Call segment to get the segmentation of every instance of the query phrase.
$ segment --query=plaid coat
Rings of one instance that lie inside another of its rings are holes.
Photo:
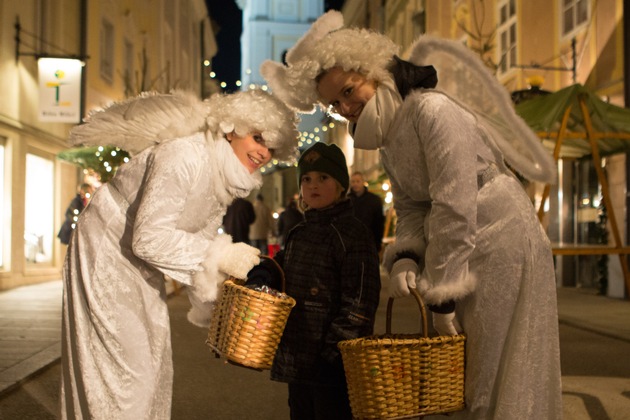
[[[369,231],[353,214],[352,201],[345,200],[326,210],[310,210],[305,213],[305,221],[296,226],[289,234],[285,250],[278,254],[276,260],[284,269],[286,282],[286,293],[295,298],[297,303],[290,315],[271,369],[271,379],[286,382],[326,385],[344,385],[345,381],[340,353],[337,347],[339,341],[373,334],[375,313],[379,303],[380,287],[379,260]]]

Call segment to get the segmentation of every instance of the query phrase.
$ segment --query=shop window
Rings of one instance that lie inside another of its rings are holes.
[[[54,168],[53,161],[33,154],[26,154],[25,213],[25,227],[24,238],[25,258],[29,264],[50,263],[52,259],[54,224],[53,194],[54,184]]]
[[[112,83],[114,78],[114,27],[107,19],[103,19],[101,23],[100,44],[100,75],[106,82]]]
[[[134,69],[134,46],[132,42],[126,37],[123,44],[124,54],[124,63],[123,72],[125,91],[125,96],[130,97],[136,95],[138,92],[139,88],[136,84]]]

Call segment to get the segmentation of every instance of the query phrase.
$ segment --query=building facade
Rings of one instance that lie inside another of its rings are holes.
[[[84,171],[75,165],[58,159],[57,155],[70,147],[67,141],[69,130],[91,111],[147,90],[166,92],[174,88],[190,89],[202,96],[208,91],[206,68],[201,64],[217,53],[205,3],[201,0],[67,0],[47,1],[25,0],[21,1],[0,1],[0,88],[3,93],[0,103],[0,221],[0,290],[59,278],[66,249],[55,237],[64,219],[64,211],[77,191],[77,186],[86,180]],[[55,89],[59,108],[72,101],[63,101],[64,90],[69,88],[62,71],[55,71],[56,82],[42,83],[41,58],[71,58],[81,61],[77,117],[72,121],[51,121],[44,118],[42,89]]]

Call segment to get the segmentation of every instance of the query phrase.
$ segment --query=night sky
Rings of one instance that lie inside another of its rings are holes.
[[[234,0],[205,0],[212,20],[218,31],[215,35],[218,46],[218,52],[212,61],[212,68],[216,75],[217,80],[226,82],[227,86],[226,91],[231,92],[240,89],[234,83],[240,79],[240,68],[241,64],[240,51],[240,37],[242,30],[242,11],[239,9]],[[332,9],[340,10],[345,0],[327,0],[323,2],[325,11]]]
[[[217,80],[226,82],[227,86],[226,91],[231,92],[240,89],[236,87],[235,82],[240,79],[240,65],[241,61],[240,52],[240,37],[242,30],[242,11],[239,9],[234,0],[206,0],[210,16],[213,21],[213,25],[218,32],[215,34],[218,47],[218,52],[212,60],[212,68],[216,75]]]

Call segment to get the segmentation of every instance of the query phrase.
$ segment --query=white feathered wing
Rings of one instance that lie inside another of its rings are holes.
[[[192,93],[180,91],[176,91],[169,94],[149,93],[143,93],[136,97],[115,103],[102,110],[91,113],[84,124],[74,127],[70,133],[70,142],[74,145],[92,146],[107,145],[119,147],[133,155],[164,140],[191,135],[205,129],[206,123],[207,109],[203,101]]]
[[[507,91],[496,79],[478,56],[460,42],[424,35],[419,38],[412,47],[410,61],[417,65],[432,65],[436,68],[438,76],[438,89],[447,94],[474,113],[503,154],[507,162],[517,171],[528,179],[548,183],[556,183],[556,166],[551,155],[543,146],[540,140],[524,121],[515,113],[513,104]]]

